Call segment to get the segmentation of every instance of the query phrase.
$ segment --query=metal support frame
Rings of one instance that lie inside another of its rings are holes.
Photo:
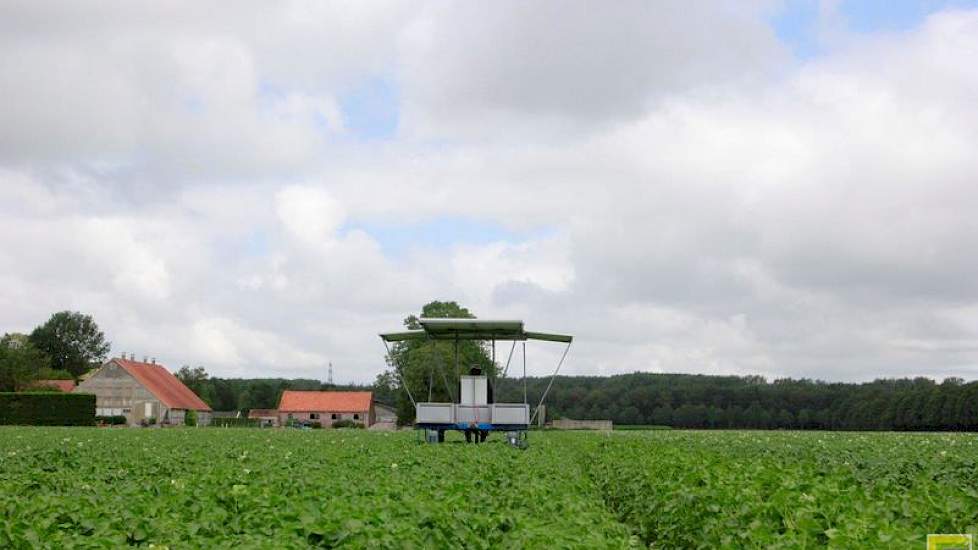
[[[496,384],[493,382],[496,378],[496,355],[495,336],[491,340],[491,358],[492,372],[486,373],[488,385],[493,396],[493,402],[497,396],[496,389]]]
[[[500,389],[505,381],[517,341],[513,340],[510,352],[509,352],[506,364],[504,369],[501,375],[497,377],[498,383],[494,387],[494,396],[502,395]]]
[[[428,393],[428,402],[432,401],[433,384],[434,364],[431,364],[429,370]]]
[[[522,343],[523,367],[523,386],[524,400],[524,404],[527,404],[527,394],[526,371],[526,343],[524,340]],[[532,425],[532,419],[530,423]]]
[[[538,413],[540,408],[547,396],[564,361],[572,343],[568,343],[546,389],[543,394],[538,405],[530,419],[530,425],[532,425]],[[524,380],[525,382],[525,375]]]
[[[396,360],[391,353],[390,348],[386,341],[383,341],[386,350],[397,373],[402,385],[409,397],[412,403],[412,406],[417,407],[417,403],[410,391],[408,385],[399,365],[398,365]]]
[[[506,377],[515,348],[517,341],[514,339],[508,357],[507,362],[502,375],[502,379]]]

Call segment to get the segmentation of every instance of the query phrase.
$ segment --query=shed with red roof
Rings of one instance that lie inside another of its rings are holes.
[[[88,393],[96,395],[96,414],[105,416],[122,415],[126,416],[130,424],[157,423],[164,425],[183,425],[186,412],[192,410],[197,412],[198,424],[209,424],[211,408],[198,396],[162,365],[154,362],[138,361],[122,357],[109,360],[91,376],[79,383],[74,392],[79,393]]]
[[[287,390],[282,393],[278,409],[281,424],[286,425],[290,420],[304,423],[319,422],[324,427],[329,427],[342,420],[348,420],[369,427],[375,420],[372,392],[366,391],[305,391]]]

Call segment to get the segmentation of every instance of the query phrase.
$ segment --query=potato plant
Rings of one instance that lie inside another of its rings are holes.
[[[521,451],[497,442],[467,446],[454,433],[444,445],[418,444],[411,433],[374,433],[361,430],[175,429],[162,430],[2,427],[0,435],[0,548],[115,548],[131,545],[159,548],[632,548],[923,548],[926,533],[975,533],[978,522],[978,440],[971,434],[867,434],[808,432],[693,432],[533,433],[529,450]]]

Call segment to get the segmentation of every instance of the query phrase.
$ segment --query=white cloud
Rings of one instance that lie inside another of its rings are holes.
[[[335,232],[343,222],[344,214],[340,205],[323,189],[309,186],[288,186],[276,194],[276,210],[280,220],[291,236],[307,244],[323,244],[334,237]]]
[[[332,360],[339,380],[369,381],[383,366],[377,334],[432,299],[458,299],[481,316],[524,317],[529,326],[577,335],[567,372],[607,373],[637,370],[750,373],[858,380],[886,375],[978,375],[976,262],[968,252],[978,246],[976,156],[978,11],[945,11],[907,32],[866,36],[825,34],[829,53],[804,63],[790,62],[765,21],[770,5],[619,3],[597,11],[588,3],[514,4],[508,8],[409,4],[376,5],[297,3],[219,13],[201,5],[162,6],[62,4],[54,14],[42,3],[0,7],[0,86],[7,92],[0,106],[0,330],[28,330],[54,311],[70,307],[95,314],[117,349],[155,356],[171,365],[200,364],[220,375],[317,375]],[[340,99],[374,77],[390,80],[399,97],[399,134],[387,141],[359,140],[350,133]],[[356,227],[421,224],[446,217],[500,229],[498,240],[447,235],[390,253],[390,241]],[[559,349],[534,350],[532,372],[543,375]]]
[[[191,351],[196,359],[206,364],[222,366],[222,371],[230,375],[245,376],[249,375],[249,365],[255,363],[263,365],[263,376],[272,376],[288,373],[310,373],[316,376],[320,376],[324,359],[318,354],[298,350],[294,345],[275,334],[244,327],[232,319],[220,317],[207,317],[195,321],[190,329],[190,340]]]

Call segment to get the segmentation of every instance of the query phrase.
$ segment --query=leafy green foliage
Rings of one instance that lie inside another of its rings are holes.
[[[106,416],[97,415],[95,418],[96,423],[100,424],[113,425],[125,425],[127,422],[127,417],[123,415],[112,415]]]
[[[473,446],[460,443],[460,435],[443,445],[419,445],[411,433],[382,433],[356,430],[127,430],[0,428],[0,507],[4,520],[0,533],[0,548],[117,548],[132,544],[164,546],[171,548],[306,548],[310,547],[391,548],[627,548],[632,540],[628,529],[608,511],[586,475],[584,467],[564,453],[574,450],[575,440],[552,440],[523,452],[499,442]]]
[[[0,425],[88,426],[95,425],[95,396],[90,394],[63,393],[57,391],[47,392],[0,393]]]
[[[443,445],[418,445],[413,434],[339,430],[114,430],[0,427],[0,483],[0,548],[111,548],[137,544],[173,547],[275,547],[420,548],[923,548],[926,533],[978,533],[978,438],[970,434],[875,434],[782,432],[535,432],[528,450],[520,452],[496,440],[480,445],[464,445],[456,433]]]
[[[617,425],[664,425],[683,428],[723,428],[914,431],[952,430],[978,430],[978,383],[949,378],[940,383],[926,378],[877,380],[865,383],[831,383],[808,380],[778,379],[770,383],[760,376],[719,376],[676,374],[634,373],[609,377],[587,376],[559,376],[547,398],[547,416],[580,419],[611,419]],[[522,402],[522,386],[509,381],[497,384],[497,400]],[[537,403],[550,378],[528,378],[527,383],[530,402]]]
[[[924,548],[927,533],[978,533],[977,439],[969,434],[912,435],[792,432],[649,432],[615,433],[614,439],[578,441],[578,456],[592,465],[587,474],[599,487],[608,508],[633,529],[643,543],[656,548]]]
[[[33,381],[39,378],[48,363],[49,359],[46,355],[31,344],[26,338],[16,334],[6,334],[0,341],[0,391],[19,391],[29,387]]]
[[[65,370],[77,377],[86,372],[95,364],[102,362],[106,357],[110,347],[92,317],[78,312],[64,311],[54,314],[46,323],[34,329],[28,340],[37,348],[47,354],[50,359],[50,367],[59,370]]]
[[[187,410],[184,417],[184,422],[185,426],[193,427],[197,427],[198,417],[196,410]]]

